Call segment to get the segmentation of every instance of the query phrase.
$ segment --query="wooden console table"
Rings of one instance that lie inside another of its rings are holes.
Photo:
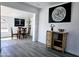
[[[47,31],[46,34],[46,46],[47,48],[51,48],[64,52],[66,43],[67,38],[67,34],[69,33],[65,32],[59,32],[51,31]]]

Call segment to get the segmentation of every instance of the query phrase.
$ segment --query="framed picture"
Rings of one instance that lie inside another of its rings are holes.
[[[72,2],[60,5],[53,7],[49,8],[49,23],[54,23],[67,22],[71,22],[71,3]]]

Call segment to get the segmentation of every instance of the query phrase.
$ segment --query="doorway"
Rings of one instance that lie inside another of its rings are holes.
[[[11,38],[11,27],[13,31],[13,33],[16,33],[17,32],[17,27],[14,26],[14,18],[22,18],[22,19],[25,19],[25,26],[23,28],[27,28],[27,31],[26,31],[27,34],[29,32],[29,35],[31,38],[30,38],[32,42],[34,40],[34,34],[36,33],[34,32],[35,31],[35,13],[27,12],[26,11],[18,10],[18,9],[11,8],[6,6],[1,6],[1,47],[6,47],[6,46],[13,45],[13,44],[16,44],[17,42],[15,42],[16,40],[20,42],[20,40],[17,40],[17,37],[16,36],[13,37],[13,39]],[[29,26],[30,26],[30,29],[29,29]],[[27,38],[24,38],[24,39],[27,39]],[[22,41],[24,41],[23,38]],[[6,11],[4,12],[4,11]],[[6,26],[5,25],[6,25]],[[30,31],[29,31],[30,30]],[[29,38],[29,37],[28,37]]]

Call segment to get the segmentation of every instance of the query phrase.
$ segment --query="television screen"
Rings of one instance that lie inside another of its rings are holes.
[[[25,19],[23,19],[15,18],[14,24],[15,23],[14,25],[17,26],[25,26]]]

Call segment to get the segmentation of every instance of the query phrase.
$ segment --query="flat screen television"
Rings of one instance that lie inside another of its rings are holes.
[[[25,26],[25,19],[15,18],[14,21],[14,26]]]

